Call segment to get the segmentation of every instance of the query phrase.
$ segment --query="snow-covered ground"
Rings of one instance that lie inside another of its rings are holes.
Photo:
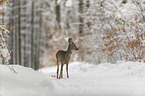
[[[0,65],[0,96],[49,96],[50,92],[52,92],[53,88],[53,85],[50,79],[38,72],[33,70],[34,69],[28,68],[26,68],[18,65],[10,66],[11,67],[17,72],[17,74],[10,69],[8,69],[10,68],[4,65]]]
[[[38,71],[34,71],[34,70],[30,68],[26,68],[18,65],[10,66],[11,67],[17,72],[17,74],[15,73],[8,67],[4,65],[0,65],[0,96],[145,96],[145,63],[131,62],[118,62],[117,64],[113,64],[105,63],[97,65],[89,64],[81,62],[73,62],[75,63],[70,63],[69,68],[69,72],[70,78],[66,78],[65,65],[64,68],[64,78],[62,79],[56,79],[56,66],[45,68]]]

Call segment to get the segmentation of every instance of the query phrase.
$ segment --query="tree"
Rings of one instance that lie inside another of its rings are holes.
[[[8,44],[7,46],[9,37],[8,35],[9,31],[8,28],[11,26],[7,25],[5,25],[4,22],[4,10],[6,6],[5,4],[8,2],[5,0],[1,0],[0,3],[0,16],[1,20],[0,29],[0,63],[8,64],[10,59],[10,53],[8,49]]]
[[[143,44],[144,38],[144,15],[143,17],[144,10],[144,6],[143,2],[134,0],[123,1],[117,0],[111,0],[93,1],[89,1],[91,2],[89,7],[87,6],[88,4],[87,0],[86,0],[85,5],[86,3],[86,6],[82,16],[83,16],[84,22],[84,34],[83,38],[84,40],[82,48],[84,52],[85,60],[86,61],[94,63],[108,62],[115,63],[119,60],[143,61],[144,55],[144,42]]]
[[[19,64],[28,67],[30,67],[36,70],[39,69],[40,65],[41,64],[42,64],[41,58],[43,57],[43,52],[45,45],[45,39],[44,41],[45,36],[46,36],[44,31],[42,29],[42,19],[41,14],[42,16],[41,8],[42,4],[40,4],[44,1],[34,0],[10,0],[7,12],[8,12],[11,17],[9,17],[8,25],[9,23],[14,29],[10,34],[11,39],[10,42],[10,50],[14,50],[12,52],[12,56],[11,63],[14,64]]]

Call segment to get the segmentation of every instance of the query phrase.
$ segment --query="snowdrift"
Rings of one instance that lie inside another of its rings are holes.
[[[0,65],[0,96],[51,96],[52,92],[54,89],[53,90],[53,85],[50,79],[46,78],[46,76],[45,76],[39,72],[32,70],[34,69],[24,67],[17,65],[10,66]],[[10,67],[14,69],[17,73],[17,74],[10,69],[9,67]]]

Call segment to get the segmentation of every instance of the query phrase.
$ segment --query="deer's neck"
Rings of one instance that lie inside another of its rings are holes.
[[[72,50],[70,45],[69,44],[67,51],[66,55],[67,54],[69,57],[72,53]]]

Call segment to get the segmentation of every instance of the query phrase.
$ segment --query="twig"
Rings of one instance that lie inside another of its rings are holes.
[[[15,73],[17,74],[17,73],[14,69],[7,65],[6,66]]]

